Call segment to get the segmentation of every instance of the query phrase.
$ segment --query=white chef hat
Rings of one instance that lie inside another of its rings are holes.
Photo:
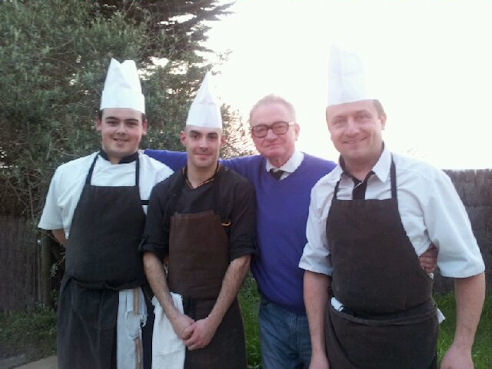
[[[215,96],[209,83],[210,76],[210,72],[207,72],[204,78],[195,98],[190,107],[187,118],[186,125],[211,128],[222,128],[222,120],[219,103]]]
[[[145,100],[143,95],[139,78],[135,62],[132,60],[126,60],[122,63],[119,63],[116,59],[111,59],[107,74],[101,99],[100,109],[109,108],[130,108],[145,113]]]
[[[363,64],[361,59],[356,54],[342,49],[336,46],[332,46],[330,53],[328,80],[328,91],[327,106],[335,105],[363,100],[375,99],[368,90],[365,81]]]

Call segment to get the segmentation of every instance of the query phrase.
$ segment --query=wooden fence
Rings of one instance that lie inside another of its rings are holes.
[[[21,310],[39,303],[52,304],[52,292],[59,284],[59,274],[52,277],[52,263],[59,258],[60,248],[48,237],[37,231],[35,226],[24,219],[10,215],[0,215],[0,259],[2,274],[0,281],[0,311]],[[448,171],[467,209],[475,235],[480,246],[486,265],[486,273],[488,289],[492,287],[492,170],[466,171]],[[435,292],[445,292],[452,289],[452,281],[436,275]]]

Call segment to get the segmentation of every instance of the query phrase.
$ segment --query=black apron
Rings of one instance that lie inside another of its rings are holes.
[[[390,173],[392,198],[385,200],[340,200],[336,198],[340,180],[336,185],[327,222],[327,237],[330,241],[332,263],[333,267],[332,284],[333,295],[345,306],[344,310],[336,311],[329,302],[326,320],[326,335],[327,353],[331,369],[425,369],[436,368],[436,351],[438,328],[435,304],[432,299],[432,280],[422,269],[414,249],[403,227],[398,210],[396,171],[392,160]]]
[[[65,273],[61,286],[58,310],[58,326],[57,339],[58,369],[101,369],[116,368],[116,327],[119,297],[119,290],[141,286],[145,280],[141,256],[137,249],[142,235],[145,222],[145,215],[142,208],[138,184],[139,178],[139,161],[137,155],[135,176],[136,186],[91,186],[91,178],[98,154],[91,165],[78,203],[74,213],[66,250]]]
[[[195,320],[206,318],[211,311],[219,294],[224,276],[229,264],[229,243],[227,234],[222,221],[218,209],[189,214],[174,213],[170,220],[168,283],[170,290],[183,296],[184,313]],[[186,352],[184,369],[246,369],[245,337],[239,304],[236,298],[226,313],[211,342],[204,348]],[[218,190],[219,175],[224,174],[219,171],[213,183],[214,203],[218,207]]]

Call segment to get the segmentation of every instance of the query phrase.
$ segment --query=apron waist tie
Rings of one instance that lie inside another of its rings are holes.
[[[376,314],[363,311],[355,311],[343,305],[339,311],[343,313],[351,316],[357,318],[369,320],[390,320],[405,319],[411,317],[426,315],[431,313],[435,313],[435,304],[432,298],[421,304],[414,307],[409,308],[405,310],[396,312],[388,313],[380,313]]]

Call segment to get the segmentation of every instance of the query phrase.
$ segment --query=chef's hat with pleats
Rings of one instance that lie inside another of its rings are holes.
[[[101,110],[105,108],[130,108],[145,113],[145,100],[142,91],[139,77],[137,72],[136,63],[132,60],[126,60],[122,63],[119,63],[116,59],[111,59],[106,78],[102,95],[100,107]]]
[[[366,85],[363,63],[359,56],[352,52],[340,48],[336,46],[332,46],[330,53],[328,80],[328,91],[327,106],[330,106],[364,100],[374,99],[375,97],[371,95]]]
[[[211,128],[222,128],[222,120],[219,103],[214,93],[210,81],[211,77],[209,72],[207,72],[198,91],[196,96],[189,109],[186,125]]]

